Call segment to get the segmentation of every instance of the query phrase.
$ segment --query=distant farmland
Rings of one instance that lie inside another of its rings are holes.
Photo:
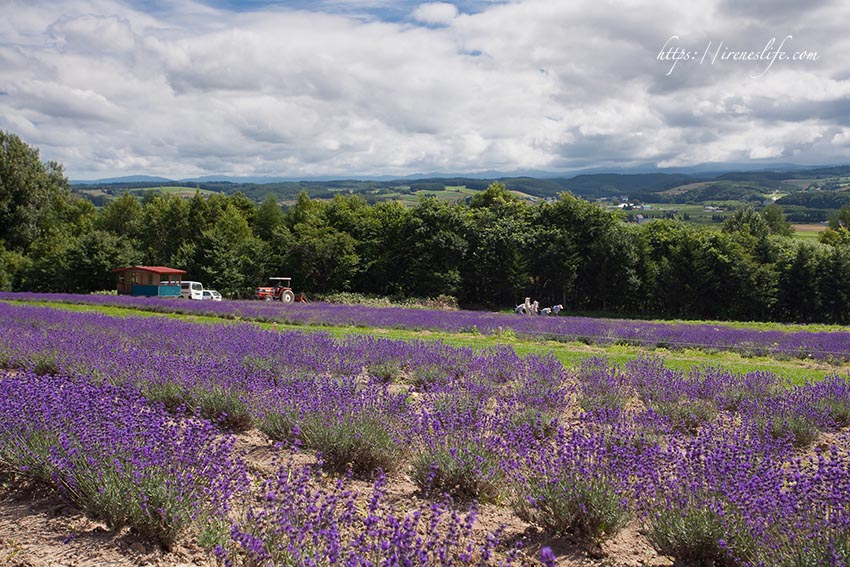
[[[143,194],[149,192],[157,192],[173,194],[189,197],[193,196],[196,192],[200,192],[202,194],[213,194],[218,192],[209,190],[197,188],[176,186],[153,186],[142,188],[129,190],[130,193]]]

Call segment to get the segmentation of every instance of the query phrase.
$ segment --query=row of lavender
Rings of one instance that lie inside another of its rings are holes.
[[[408,472],[424,492],[480,501],[497,500],[511,503],[519,515],[555,534],[568,533],[591,544],[611,535],[633,518],[644,524],[654,545],[663,553],[685,561],[759,565],[845,564],[850,558],[850,460],[845,452],[850,444],[850,387],[839,377],[796,388],[767,373],[736,375],[704,369],[686,374],[668,371],[656,360],[642,359],[619,368],[594,360],[569,373],[552,358],[519,358],[508,349],[477,353],[436,343],[409,343],[360,337],[337,342],[322,334],[274,333],[248,325],[196,325],[155,318],[115,318],[22,306],[0,305],[0,363],[43,373],[76,373],[144,394],[176,412],[205,415],[230,428],[261,427],[271,438],[321,451],[327,468],[370,476],[378,470]],[[235,521],[230,534],[243,552],[260,562],[287,555],[294,539],[310,537],[317,553],[338,554],[329,526],[358,514],[342,504],[345,491],[339,487],[320,496],[309,514],[293,513],[291,475],[270,480],[264,503]],[[370,508],[367,530],[400,542],[407,537],[381,523],[388,514]],[[809,448],[825,432],[829,442]],[[455,529],[468,525],[455,518]]]
[[[746,329],[705,324],[680,324],[572,317],[528,317],[486,312],[448,311],[315,303],[284,306],[273,302],[232,301],[224,302],[193,302],[154,298],[62,294],[0,293],[0,299],[43,300],[100,305],[130,306],[134,308],[162,312],[173,312],[284,323],[318,325],[348,325],[381,328],[425,329],[453,332],[479,332],[485,334],[496,334],[501,329],[523,336],[562,341],[580,341],[598,344],[620,343],[676,349],[687,348],[740,352],[745,354],[838,361],[850,360],[850,332],[819,332]]]
[[[475,509],[461,516],[441,502],[408,512],[395,510],[383,490],[383,478],[379,478],[369,494],[359,495],[341,480],[330,487],[323,487],[311,469],[282,465],[261,487],[262,504],[251,508],[238,505],[252,498],[247,466],[233,448],[235,437],[220,434],[209,421],[196,419],[176,420],[159,405],[151,404],[131,388],[92,382],[81,377],[41,376],[31,372],[0,372],[0,474],[51,488],[92,516],[103,520],[114,529],[129,526],[142,536],[170,548],[181,538],[191,534],[227,564],[248,559],[252,565],[366,565],[436,565],[477,556],[485,566],[497,542],[495,533],[476,544],[472,537]],[[502,561],[503,565],[523,564],[515,550]],[[369,512],[358,513],[356,506],[366,498]],[[274,501],[273,518],[267,514],[266,504]],[[262,541],[252,532],[263,533]]]

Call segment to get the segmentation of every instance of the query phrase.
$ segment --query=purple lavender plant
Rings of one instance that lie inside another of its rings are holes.
[[[248,487],[244,464],[232,452],[233,439],[220,436],[208,422],[192,420],[176,422],[160,408],[151,405],[132,390],[104,383],[98,385],[80,377],[42,376],[27,372],[0,375],[0,462],[5,470],[55,489],[74,504],[113,527],[131,526],[142,535],[170,548],[179,536],[199,519],[227,514],[231,496]]]
[[[516,335],[568,342],[576,341],[591,344],[625,343],[650,348],[684,349],[688,348],[709,351],[732,351],[750,355],[841,361],[847,361],[850,354],[850,332],[820,332],[746,329],[724,325],[668,323],[574,317],[520,317],[508,314],[464,311],[446,311],[317,303],[285,305],[272,302],[233,301],[223,302],[194,302],[160,298],[59,294],[19,293],[0,292],[0,300],[47,301],[117,306],[168,313],[184,313],[244,320],[304,325],[320,325],[441,330],[452,332],[465,332],[474,328],[477,333],[492,334],[508,329]]]
[[[498,532],[480,540],[472,534],[477,512],[473,506],[464,514],[460,514],[448,505],[440,502],[426,503],[408,512],[396,512],[386,495],[384,477],[380,474],[369,492],[362,494],[352,491],[344,480],[326,481],[307,468],[281,467],[276,476],[264,482],[261,490],[263,501],[244,509],[231,531],[233,544],[217,552],[223,558],[245,558],[252,565],[312,565],[335,566],[397,565],[420,566],[462,564],[477,565],[495,564],[493,553],[498,543]],[[510,565],[517,563],[508,561],[499,564]]]
[[[229,475],[194,463],[209,453],[200,440],[220,439],[225,409],[208,413],[218,427],[200,418],[205,394],[236,399],[250,420],[274,439],[305,445],[323,454],[329,468],[379,476],[378,469],[409,470],[426,493],[485,501],[512,495],[520,512],[549,532],[599,540],[615,532],[624,517],[638,517],[661,552],[683,560],[752,565],[846,564],[850,501],[848,418],[850,387],[842,376],[794,388],[767,371],[737,375],[706,367],[684,373],[666,370],[658,359],[639,359],[621,367],[596,359],[569,373],[552,357],[519,357],[508,348],[480,352],[433,342],[403,342],[362,336],[336,340],[325,334],[265,331],[249,324],[202,325],[159,318],[119,318],[0,303],[0,363],[16,370],[1,381],[0,467],[96,502],[86,478],[117,478],[109,483],[125,482],[124,472],[150,470],[150,484],[111,492],[144,494],[144,486],[160,486],[188,470],[208,480],[186,486],[211,487]],[[369,526],[423,525],[434,515],[423,507],[416,520],[404,514],[377,513],[365,526],[362,500],[338,497],[323,512],[318,489],[334,492],[312,475],[303,481],[304,501],[283,514],[275,509],[289,492],[269,486],[275,497],[252,506],[233,531],[234,544],[256,561],[355,561],[332,543],[390,563],[391,549],[416,549],[416,564],[475,553],[423,543],[425,550],[401,536],[377,535]],[[132,496],[140,516],[159,509],[151,496]],[[116,498],[96,508],[115,509],[113,523],[131,522]],[[638,336],[645,328],[625,323],[611,335]],[[224,504],[241,481],[232,480],[229,488],[210,490]],[[382,312],[381,324],[390,325],[398,314]],[[101,416],[87,430],[81,416]],[[719,330],[713,344],[721,349],[725,331]],[[173,513],[179,520],[208,512]],[[113,441],[120,435],[132,440],[129,446]],[[57,372],[77,376],[72,379],[51,376]],[[34,412],[52,417],[33,421]],[[439,517],[453,518],[448,507]]]

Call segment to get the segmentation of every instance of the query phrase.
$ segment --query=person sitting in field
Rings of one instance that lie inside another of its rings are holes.
[[[563,305],[559,304],[558,305],[554,305],[552,308],[552,313],[557,316],[562,309],[563,311]]]
[[[532,304],[531,307],[530,314],[535,315],[537,315],[539,311],[539,302],[535,300]]]
[[[527,313],[525,304],[518,304],[515,309],[515,313],[519,315],[524,315]]]
[[[547,308],[543,308],[540,312],[540,315],[545,316],[549,316],[552,310],[552,309],[548,307],[545,307]]]

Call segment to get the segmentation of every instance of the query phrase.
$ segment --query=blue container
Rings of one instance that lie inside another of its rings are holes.
[[[179,297],[181,289],[179,285],[146,285],[134,284],[132,290],[132,296],[163,297]]]

